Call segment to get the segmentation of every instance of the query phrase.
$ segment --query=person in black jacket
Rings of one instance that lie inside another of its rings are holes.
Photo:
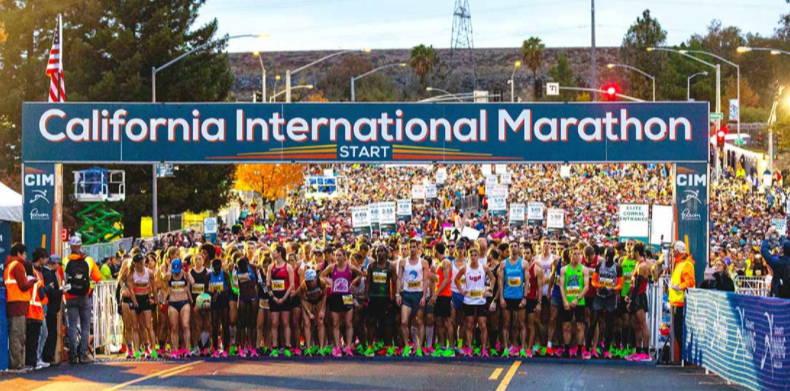
[[[700,286],[701,289],[708,289],[721,291],[734,292],[735,289],[733,280],[727,267],[726,262],[722,259],[718,259],[714,265],[715,271],[713,275],[714,279],[712,280],[705,280]]]
[[[42,273],[45,285],[53,287],[46,292],[49,302],[47,306],[46,319],[46,325],[48,333],[42,354],[42,360],[47,363],[54,364],[57,362],[56,357],[56,352],[58,337],[58,316],[62,307],[62,297],[63,295],[58,275],[62,264],[62,260],[60,256],[52,255],[47,262],[46,267],[43,268]]]

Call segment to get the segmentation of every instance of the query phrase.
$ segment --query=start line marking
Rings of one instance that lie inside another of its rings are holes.
[[[496,368],[493,372],[488,379],[489,380],[497,380],[503,370],[503,368]]]
[[[510,383],[510,382],[517,371],[522,361],[515,361],[509,369],[508,371],[495,391],[505,391]]]
[[[164,379],[171,376],[185,371],[191,369],[193,365],[201,364],[204,361],[196,361],[196,362],[184,364],[179,366],[164,370],[155,372],[146,376],[123,383],[104,390],[105,391],[113,391],[118,390],[127,386],[141,382],[154,377],[160,377],[160,379]]]

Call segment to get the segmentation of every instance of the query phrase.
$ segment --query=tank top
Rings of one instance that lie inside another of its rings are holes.
[[[622,286],[621,296],[624,297],[628,295],[632,282],[633,276],[633,272],[635,268],[636,262],[633,260],[625,257],[622,264],[623,288]]]
[[[454,293],[460,293],[460,291],[453,278],[451,284],[451,292]],[[456,267],[456,266],[455,262],[453,262],[452,267],[452,276],[457,276],[459,272],[460,268]],[[461,284],[463,285],[465,282],[465,276],[461,276]]]
[[[522,299],[524,291],[523,287],[524,283],[523,278],[524,274],[523,261],[520,257],[514,266],[512,265],[510,259],[508,258],[499,266],[504,268],[504,282],[503,297],[506,299]]]
[[[175,279],[172,273],[169,281],[170,295],[177,294],[182,294],[186,292],[187,281],[186,280],[185,275],[182,274],[181,278]]]
[[[372,276],[372,281],[370,281],[370,297],[391,297],[390,292],[391,273],[389,265],[387,264],[383,267],[379,267],[377,262],[372,264],[369,266]]]
[[[312,304],[315,305],[319,303],[323,297],[323,293],[324,291],[321,287],[320,283],[317,280],[314,287],[312,288],[309,287],[309,283],[307,283],[306,288],[305,299]]]
[[[352,274],[350,269],[350,265],[347,263],[345,266],[345,270],[340,270],[336,264],[331,274],[332,280],[332,295],[346,295],[350,293],[350,286],[352,279]]]
[[[592,261],[587,262],[586,257],[583,257],[582,264],[590,270],[590,273],[597,268],[600,261],[599,255],[594,255]],[[586,292],[585,297],[588,298],[595,297],[597,294],[597,289],[591,285],[588,287],[588,291]]]
[[[566,297],[568,302],[575,300],[581,293],[584,288],[584,279],[583,274],[584,266],[580,264],[574,268],[570,264],[566,266],[565,277],[565,282],[564,280]],[[582,296],[578,301],[579,306],[585,306],[585,300]]]
[[[451,297],[452,295],[451,287],[452,283],[452,269],[449,276],[444,276],[444,271],[441,266],[442,266],[443,261],[437,265],[437,271],[438,277],[437,288],[436,286],[437,291],[446,278],[450,281],[442,291],[437,293],[437,297]]]
[[[287,272],[287,263],[281,267],[273,266],[272,269],[271,283],[272,291],[276,296],[280,297],[284,296],[285,292],[289,289],[290,283]]]
[[[405,259],[405,265],[402,278],[403,284],[403,290],[407,292],[423,292],[423,273],[422,260],[418,258],[417,265],[412,265],[409,259]]]
[[[149,269],[145,268],[142,276],[137,274],[137,270],[133,271],[133,291],[135,295],[144,295],[148,294],[149,289],[150,277],[150,273]]]
[[[258,279],[259,291],[262,299],[268,299],[270,296],[269,292],[269,288],[267,284],[267,278],[261,267],[259,267],[256,274],[257,274]]]
[[[236,274],[236,279],[238,282],[239,292],[239,296],[246,299],[254,299],[256,296],[256,292],[255,288],[256,282],[256,275],[252,272],[252,268],[248,265],[246,271],[237,270],[233,272]]]
[[[212,271],[209,275],[209,290],[211,293],[224,291],[228,288],[226,285],[225,277],[225,273],[226,272],[222,271],[218,274],[216,274]]]
[[[195,282],[191,287],[191,293],[195,299],[199,295],[205,292],[205,281],[208,270],[204,267],[203,271],[198,273],[194,268],[190,270],[190,274]]]
[[[562,267],[561,260],[560,263],[557,268],[555,266],[554,271],[554,281],[555,281],[552,292],[552,297],[560,300],[561,302],[562,295],[560,289],[560,276]]]
[[[646,278],[641,281],[639,285],[633,285],[633,282],[632,283],[632,289],[633,289],[637,290],[635,292],[638,296],[645,293],[647,289],[648,279],[646,279]],[[636,281],[636,278],[638,274],[638,270],[640,265],[645,262],[644,261],[640,261],[636,266],[634,269],[633,274],[632,281],[633,281]]]
[[[536,267],[541,267],[542,269],[542,264],[532,264],[529,269],[529,288],[527,296],[528,299],[536,300],[538,296],[537,294],[539,287],[537,286],[538,282],[535,270]]]
[[[478,263],[478,267],[474,269],[468,266],[465,275],[465,288],[466,294],[463,299],[464,304],[473,305],[482,305],[486,304],[486,299],[484,296],[484,292],[486,288],[486,274],[484,270],[484,266],[482,263]]]
[[[299,287],[301,284],[300,276],[299,271],[299,267],[295,267],[293,271],[294,275],[294,285],[295,287]]]
[[[618,266],[616,262],[612,262],[612,266],[608,267],[605,262],[601,262],[598,267],[598,281],[602,288],[598,289],[597,296],[602,297],[608,297],[614,294],[613,287],[617,285],[617,266]]]
[[[538,260],[540,263],[543,270],[543,274],[546,279],[544,286],[542,288],[544,296],[548,296],[548,281],[552,271],[554,264],[554,257],[551,253],[547,256],[549,257],[537,256]]]

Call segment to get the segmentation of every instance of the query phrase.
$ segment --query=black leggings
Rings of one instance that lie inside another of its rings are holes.
[[[591,344],[602,313],[603,313],[604,323],[604,336],[603,334],[604,349],[608,349],[612,342],[614,327],[614,314],[606,310],[596,311],[592,310],[591,313],[591,324],[588,330],[586,338],[586,345],[590,348],[594,348]]]
[[[230,317],[228,308],[224,308],[220,309],[211,309],[212,329],[212,340],[214,349],[219,350],[218,336],[220,327],[220,321],[222,324],[222,335],[223,347],[227,352],[230,348]]]

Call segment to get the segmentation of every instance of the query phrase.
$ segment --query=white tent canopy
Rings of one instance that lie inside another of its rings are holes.
[[[0,183],[0,221],[22,222],[23,199],[21,195],[2,183]]]

